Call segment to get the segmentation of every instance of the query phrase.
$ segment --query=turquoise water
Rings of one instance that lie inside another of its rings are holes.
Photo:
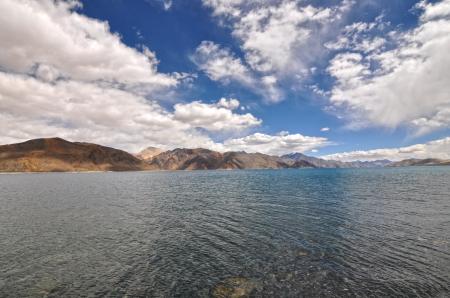
[[[174,297],[207,297],[217,294],[217,286],[234,287],[232,280],[239,280],[253,297],[387,297],[449,297],[450,290],[450,167],[423,167],[418,168],[366,169],[320,169],[168,172],[9,174],[0,176],[0,297]]]

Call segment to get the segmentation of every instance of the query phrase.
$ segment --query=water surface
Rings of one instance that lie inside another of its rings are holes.
[[[236,287],[256,297],[355,297],[387,297],[448,297],[450,293],[450,167],[424,167],[384,169],[326,169],[168,172],[9,174],[0,176],[0,297],[173,297],[205,297],[232,292]]]

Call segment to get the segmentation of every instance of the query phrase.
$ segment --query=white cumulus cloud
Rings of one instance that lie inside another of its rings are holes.
[[[203,41],[197,48],[193,57],[194,62],[198,65],[199,69],[205,72],[210,79],[223,82],[227,84],[233,81],[241,83],[245,85],[252,85],[255,83],[251,73],[250,72],[240,59],[234,56],[229,49],[222,48],[216,43],[209,41]]]
[[[270,135],[261,133],[257,133],[241,138],[232,139],[224,141],[224,146],[231,151],[236,151],[257,152],[275,155],[280,155],[295,152],[304,152],[329,145],[330,143],[327,138],[306,136],[299,134],[290,134],[286,132],[283,132],[277,135]]]
[[[392,148],[378,149],[363,151],[353,151],[322,156],[322,158],[331,160],[352,161],[360,160],[363,161],[369,161],[386,159],[394,161],[415,158],[420,159],[431,158],[450,159],[450,137],[441,139],[422,144],[418,144],[410,146],[398,148]]]
[[[194,127],[203,128],[210,131],[239,131],[260,125],[262,121],[256,118],[251,113],[241,114],[233,113],[233,110],[239,106],[239,101],[235,99],[228,100],[223,98],[215,104],[208,104],[197,101],[183,104],[179,103],[174,106],[174,119],[190,125]]]
[[[345,52],[337,54],[330,62],[328,69],[329,73],[335,78],[336,82],[331,91],[331,102],[343,116],[349,119],[349,127],[358,128],[370,126],[378,126],[390,128],[405,127],[410,128],[416,136],[436,130],[450,127],[450,23],[449,12],[450,0],[443,0],[433,4],[422,1],[418,7],[423,10],[417,27],[406,32],[392,31],[382,37],[364,36],[356,38],[356,43],[351,40],[340,43]],[[362,28],[359,33],[377,25],[359,23],[353,26]],[[388,38],[389,47],[384,47],[384,41],[380,41],[377,45],[373,45],[376,40],[384,37]]]
[[[197,48],[192,58],[196,64],[211,80],[220,82],[226,85],[233,83],[241,85],[248,88],[254,92],[261,95],[267,102],[279,102],[282,98],[282,92],[278,86],[276,77],[272,76],[259,76],[251,69],[239,58],[234,55],[230,50],[210,41],[203,41]]]
[[[59,76],[82,81],[94,81],[98,80],[126,84],[146,84],[156,88],[167,87],[176,85],[177,80],[171,76],[157,72],[157,61],[154,54],[145,47],[142,52],[124,45],[121,41],[119,35],[111,33],[108,23],[86,17],[76,12],[76,8],[82,5],[78,1],[28,0],[1,0],[0,5],[0,38],[2,45],[0,51],[0,64],[4,70],[24,74],[30,74],[34,70],[42,72],[43,68],[57,70]],[[57,79],[54,75],[44,77],[38,72],[36,76],[46,79]]]
[[[275,76],[279,81],[287,79],[294,80],[299,77],[304,77],[310,73],[311,65],[326,53],[323,42],[335,29],[336,24],[340,22],[343,16],[352,6],[353,1],[343,0],[339,5],[331,7],[322,7],[311,5],[299,0],[276,0],[270,1],[252,0],[248,1],[236,0],[203,0],[204,5],[212,9],[213,14],[219,19],[222,24],[231,28],[234,37],[240,42],[240,46],[245,55],[246,62],[251,68],[262,76],[266,75]]]
[[[7,74],[0,71],[0,143],[14,142],[39,137],[58,136],[72,140],[88,141],[132,150],[152,144],[164,147],[183,146],[201,146],[210,147],[214,145],[210,138],[196,131],[190,124],[176,120],[172,114],[161,107],[157,102],[149,101],[142,97],[123,90],[108,87],[104,87],[91,83],[63,80],[51,84],[28,76],[16,74]]]

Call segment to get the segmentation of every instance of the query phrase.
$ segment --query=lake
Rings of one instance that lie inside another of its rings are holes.
[[[224,297],[241,294],[256,297],[386,297],[450,297],[450,167],[413,167],[407,168],[357,169],[316,169],[164,172],[0,174],[0,297]]]

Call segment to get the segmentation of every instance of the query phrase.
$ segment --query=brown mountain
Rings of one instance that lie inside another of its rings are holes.
[[[279,157],[267,155],[259,153],[233,152],[222,153],[205,149],[197,148],[199,149],[177,149],[164,152],[148,160],[151,169],[160,170],[189,170],[212,169],[271,169],[290,168],[315,167],[307,162],[286,162]]]
[[[211,150],[198,148],[200,149],[177,149],[164,152],[146,161],[149,163],[151,169],[158,170],[186,170],[209,169],[215,169],[219,168],[222,158],[222,154]]]
[[[222,153],[206,149],[177,149],[159,153],[160,149],[152,147],[145,150],[139,155],[140,159],[124,151],[91,143],[71,142],[58,138],[48,138],[31,140],[21,143],[0,146],[0,172],[39,172],[72,171],[127,171],[150,170],[195,170],[218,169],[266,169],[330,167],[348,167],[391,166],[395,167],[406,166],[450,165],[450,160],[430,159],[412,159],[391,163],[387,161],[377,161],[376,164],[344,163],[323,160],[299,154],[293,154],[280,157],[257,153],[235,152],[228,152]]]
[[[0,146],[0,172],[55,172],[78,171],[119,171],[142,170],[195,170],[218,169],[269,169],[314,167],[311,163],[304,161],[284,161],[281,157],[267,155],[259,153],[231,152],[222,153],[205,149],[177,149],[156,154],[158,149],[145,150],[140,157],[144,158],[147,153],[150,157],[142,160],[124,151],[89,143],[71,142],[58,138],[49,138],[32,140],[21,143]]]
[[[20,143],[0,146],[0,172],[43,172],[66,171],[125,171],[144,170],[149,168],[147,164],[130,154],[124,151],[89,143],[70,142],[59,138],[49,138],[45,139],[36,139]]]
[[[294,163],[287,163],[277,156],[272,156],[259,153],[233,152],[225,152],[223,160],[222,168],[227,169],[275,169],[297,167],[313,167],[310,163],[306,166],[294,165]]]
[[[396,167],[415,166],[441,166],[450,165],[450,160],[446,160],[429,158],[427,159],[408,159],[397,162],[395,162],[389,165],[389,167]]]
[[[151,158],[163,152],[163,150],[159,148],[153,147],[149,147],[145,149],[134,155],[138,158],[142,160],[146,160]]]
[[[392,163],[392,161],[384,159],[385,160],[365,161],[359,161],[345,162],[334,160],[327,160],[315,157],[308,156],[301,153],[292,153],[281,156],[286,162],[293,161],[305,161],[312,164],[318,168],[367,168],[380,167],[384,167]]]

